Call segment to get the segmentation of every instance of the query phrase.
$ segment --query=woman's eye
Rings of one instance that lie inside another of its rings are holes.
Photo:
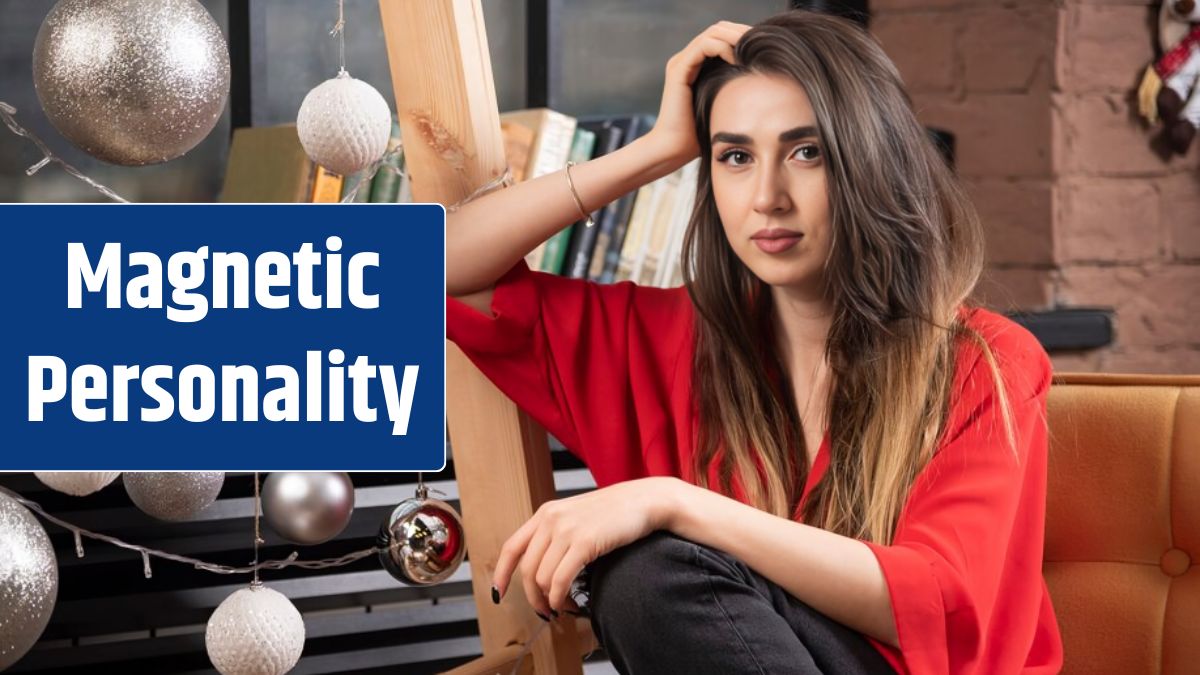
[[[740,166],[744,164],[748,156],[744,151],[738,150],[728,150],[719,157],[718,161],[729,164],[733,166]]]
[[[806,145],[796,149],[796,154],[801,155],[801,159],[805,161],[813,161],[820,157],[820,150],[818,146],[814,145]]]

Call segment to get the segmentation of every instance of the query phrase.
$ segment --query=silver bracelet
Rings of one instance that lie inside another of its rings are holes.
[[[585,220],[585,226],[589,228],[594,226],[595,222],[591,214],[586,211],[581,199],[574,185],[571,175],[570,168],[576,164],[572,161],[568,161],[565,168],[565,172],[568,184],[572,195],[576,203],[581,215],[581,219]]]

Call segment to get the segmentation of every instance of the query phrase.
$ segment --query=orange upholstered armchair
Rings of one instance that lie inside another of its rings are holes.
[[[1200,376],[1059,375],[1052,388],[1048,405],[1050,444],[1045,561],[1044,571],[1062,630],[1065,647],[1065,673],[1168,674],[1200,673],[1200,510]]]

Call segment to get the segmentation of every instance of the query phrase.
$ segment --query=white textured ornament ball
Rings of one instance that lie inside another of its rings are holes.
[[[337,77],[326,81],[309,92],[302,103],[297,120],[298,136],[309,158],[333,172],[348,175],[364,170],[385,155],[392,127],[390,109],[385,99],[374,87],[342,71]]]
[[[80,149],[104,161],[120,165],[139,166],[169,161],[189,151],[210,134],[223,112],[230,87],[230,60],[226,40],[217,22],[198,0],[60,0],[46,17],[37,36],[33,56],[34,86],[46,115],[57,130]]]
[[[5,670],[21,659],[40,637],[49,621],[57,600],[58,576],[56,556],[48,536],[41,524],[28,509],[11,497],[0,492],[0,671]]]
[[[212,504],[220,493],[226,475],[222,472],[126,472],[123,481],[128,495],[138,508],[150,516],[167,521],[179,521],[191,518]]]
[[[214,667],[223,675],[281,675],[292,669],[299,660],[304,646],[305,628],[302,616],[286,596],[264,586],[253,586],[235,592],[220,604],[208,621],[205,638],[207,653]]]
[[[35,472],[35,476],[45,485],[59,492],[74,496],[86,496],[97,492],[110,484],[119,476],[121,472]]]

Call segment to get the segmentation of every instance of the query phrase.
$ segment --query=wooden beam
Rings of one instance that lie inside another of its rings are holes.
[[[396,98],[396,105],[415,201],[454,204],[504,173],[505,159],[482,7],[479,0],[379,0]],[[519,581],[513,584],[499,607],[490,601],[491,578],[502,542],[534,513],[541,502],[555,498],[546,434],[478,372],[455,346],[447,345],[448,422],[471,562],[473,587],[485,657],[501,653],[512,644],[526,644],[540,623],[526,602]],[[534,644],[533,667],[539,675],[580,674],[579,638],[573,624],[560,620]]]

